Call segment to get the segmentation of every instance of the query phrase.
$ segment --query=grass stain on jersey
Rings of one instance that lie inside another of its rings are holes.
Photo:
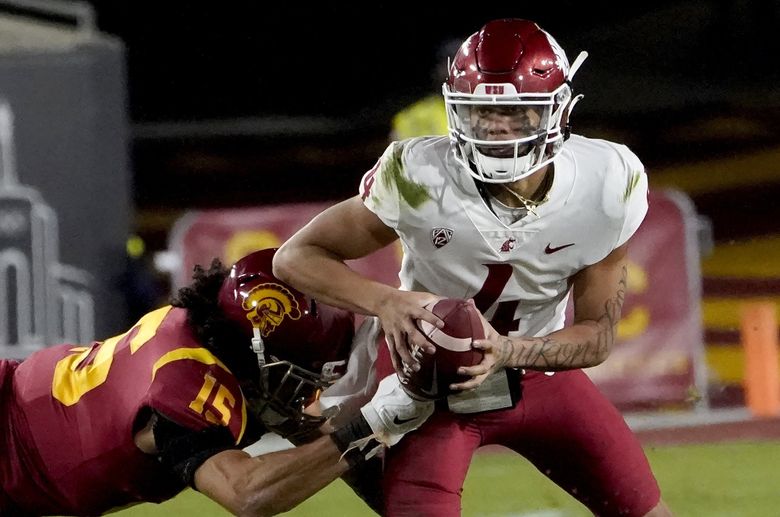
[[[393,148],[391,156],[380,165],[381,169],[380,176],[387,187],[391,187],[391,183],[395,183],[398,192],[401,199],[412,208],[417,208],[427,201],[431,199],[431,195],[424,185],[415,182],[405,176],[403,167],[402,156],[404,149],[404,145],[397,143]]]
[[[623,199],[624,202],[627,202],[633,192],[638,184],[640,180],[641,176],[641,171],[634,171],[627,184]]]

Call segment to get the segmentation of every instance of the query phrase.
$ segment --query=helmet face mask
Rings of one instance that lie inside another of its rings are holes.
[[[281,361],[273,357],[271,362],[260,367],[260,391],[252,406],[252,410],[261,420],[267,429],[287,438],[304,435],[320,426],[327,419],[323,416],[306,414],[305,409],[318,400],[321,393],[341,376],[335,373],[329,378],[323,375],[302,368],[288,361]],[[339,366],[345,366],[347,361],[339,361]],[[332,367],[323,367],[327,370],[332,370]]]
[[[241,330],[247,341],[235,345],[250,347],[256,355],[259,368],[259,376],[252,384],[250,407],[253,413],[261,419],[266,427],[285,436],[298,435],[319,426],[324,419],[303,414],[304,409],[318,398],[320,393],[344,373],[354,334],[354,317],[351,312],[317,303],[272,275],[272,260],[276,249],[268,249],[255,252],[241,259],[233,265],[219,292],[218,303],[225,317]]]
[[[538,139],[542,119],[549,116],[545,106],[536,106],[492,105],[479,104],[456,106],[458,112],[465,112],[461,118],[465,120],[463,126],[464,134],[475,141],[503,142],[508,141],[513,145],[476,144],[477,150],[486,155],[499,158],[505,158],[517,155],[522,156],[531,151],[532,143]]]
[[[560,125],[575,104],[569,82],[572,75],[565,55],[554,39],[532,22],[515,19],[491,21],[464,42],[452,62],[448,78],[443,86],[450,136],[455,157],[477,180],[489,183],[513,182],[527,177],[550,163],[561,149],[565,136]]]

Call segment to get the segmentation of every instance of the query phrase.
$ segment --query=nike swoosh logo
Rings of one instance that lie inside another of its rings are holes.
[[[417,417],[413,417],[406,419],[400,419],[398,415],[396,415],[393,420],[393,422],[397,425],[401,425],[409,422],[413,420]]]
[[[544,251],[545,251],[546,254],[551,254],[561,250],[569,247],[575,245],[575,243],[571,243],[556,247],[551,247],[550,243],[549,242]]]

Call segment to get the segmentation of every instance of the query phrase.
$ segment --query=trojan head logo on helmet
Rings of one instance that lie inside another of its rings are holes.
[[[567,135],[562,127],[580,96],[572,98],[570,81],[588,53],[581,53],[571,68],[563,50],[552,37],[531,21],[516,19],[502,19],[489,22],[464,42],[453,59],[443,89],[447,111],[449,131],[455,157],[478,180],[491,183],[513,182],[526,177],[550,163],[559,152]]]
[[[262,337],[267,337],[287,318],[298,320],[301,316],[299,305],[295,297],[289,289],[277,283],[265,283],[252,288],[247,294],[241,305],[247,313],[246,317],[250,320],[254,328],[258,329]]]
[[[259,400],[249,402],[268,428],[287,436],[303,432],[322,423],[322,418],[305,415],[303,409],[316,400],[320,392],[344,373],[354,334],[354,316],[350,312],[316,302],[275,277],[272,272],[272,260],[276,249],[265,249],[250,254],[237,261],[231,268],[219,291],[218,304],[224,315],[242,330],[247,340],[242,346],[251,346],[258,359],[260,374],[257,384]]]

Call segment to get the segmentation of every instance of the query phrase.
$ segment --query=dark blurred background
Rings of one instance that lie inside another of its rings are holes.
[[[652,190],[673,189],[686,210],[684,223],[668,223],[687,237],[681,287],[691,292],[691,326],[706,346],[696,390],[715,390],[711,398],[742,403],[743,357],[740,314],[744,303],[770,298],[780,319],[780,73],[780,0],[706,0],[611,2],[493,2],[489,8],[451,3],[374,3],[350,8],[250,2],[0,0],[0,177],[0,250],[26,258],[14,271],[12,295],[22,300],[8,312],[15,336],[0,323],[0,346],[9,342],[8,355],[21,357],[19,343],[36,347],[61,339],[79,343],[115,333],[167,299],[173,286],[188,282],[194,246],[207,254],[206,263],[221,252],[228,263],[254,248],[278,245],[290,232],[254,228],[255,223],[269,224],[276,209],[299,227],[326,205],[356,194],[360,178],[388,145],[394,114],[439,91],[445,77],[441,49],[465,38],[492,18],[521,17],[535,20],[558,40],[572,62],[582,49],[591,54],[574,79],[574,91],[586,95],[573,114],[574,132],[627,144],[645,162]],[[640,267],[635,293],[659,290]],[[666,280],[674,276],[667,266],[651,271]],[[199,249],[181,235],[202,237]],[[200,215],[211,221],[198,228],[193,221]],[[319,204],[274,206],[315,201]]]
[[[780,3],[772,0],[615,2],[500,2],[490,9],[441,3],[428,7],[417,4],[380,3],[343,8],[299,5],[281,7],[263,2],[146,2],[116,1],[94,2],[99,29],[119,37],[126,44],[136,229],[152,249],[163,247],[170,224],[184,209],[345,198],[356,192],[358,179],[386,146],[391,115],[414,100],[437,89],[431,77],[440,44],[453,38],[463,39],[492,17],[524,17],[534,20],[556,37],[572,60],[581,49],[591,54],[575,79],[575,88],[586,95],[575,112],[575,131],[627,143],[642,158],[650,172],[673,164],[734,155],[776,145],[779,137],[780,77],[779,55]],[[771,219],[750,224],[778,225],[773,207],[780,191],[775,183],[769,190],[745,191],[727,203],[733,209],[735,198]],[[718,219],[722,198],[703,200],[701,209]],[[729,208],[726,225],[715,230],[730,233],[736,211]]]
[[[168,298],[174,274],[190,274],[176,237],[205,208],[271,209],[277,204],[314,201],[330,203],[356,194],[360,178],[387,146],[395,113],[438,91],[444,78],[441,47],[466,38],[491,18],[522,17],[535,20],[558,40],[572,62],[582,49],[591,54],[574,79],[574,90],[585,95],[573,114],[574,132],[627,144],[645,162],[652,190],[672,188],[687,194],[702,218],[691,216],[693,232],[699,231],[702,256],[690,246],[691,289],[702,292],[702,318],[709,370],[720,385],[739,386],[742,377],[739,317],[741,303],[763,296],[780,303],[780,71],[780,0],[706,0],[611,2],[495,2],[488,8],[471,5],[378,2],[349,8],[261,2],[104,1],[0,0],[0,89],[14,111],[19,184],[36,187],[59,219],[60,253],[51,270],[62,271],[61,263],[91,274],[95,282],[70,275],[87,300],[94,284],[96,335],[107,335]],[[279,244],[280,236],[261,242],[250,232],[240,251]],[[209,260],[225,244],[208,242]],[[305,207],[284,208],[307,221]],[[230,224],[244,223],[248,217],[242,209]]]
[[[441,61],[441,47],[454,39],[463,40],[493,17],[522,17],[536,21],[556,38],[572,61],[582,49],[590,54],[574,81],[575,91],[586,94],[573,115],[575,132],[628,144],[645,163],[653,189],[675,188],[688,194],[706,223],[702,228],[702,320],[712,404],[742,402],[743,361],[738,322],[741,304],[761,296],[780,301],[780,65],[780,0],[752,0],[493,2],[486,9],[474,4],[377,2],[345,8],[251,2],[146,2],[116,1],[95,3],[99,28],[120,38],[126,44],[135,229],[151,251],[167,248],[171,227],[187,210],[217,207],[247,207],[289,202],[339,200],[356,194],[361,174],[372,166],[387,144],[393,115],[411,103],[439,90],[444,74],[431,75]]]

